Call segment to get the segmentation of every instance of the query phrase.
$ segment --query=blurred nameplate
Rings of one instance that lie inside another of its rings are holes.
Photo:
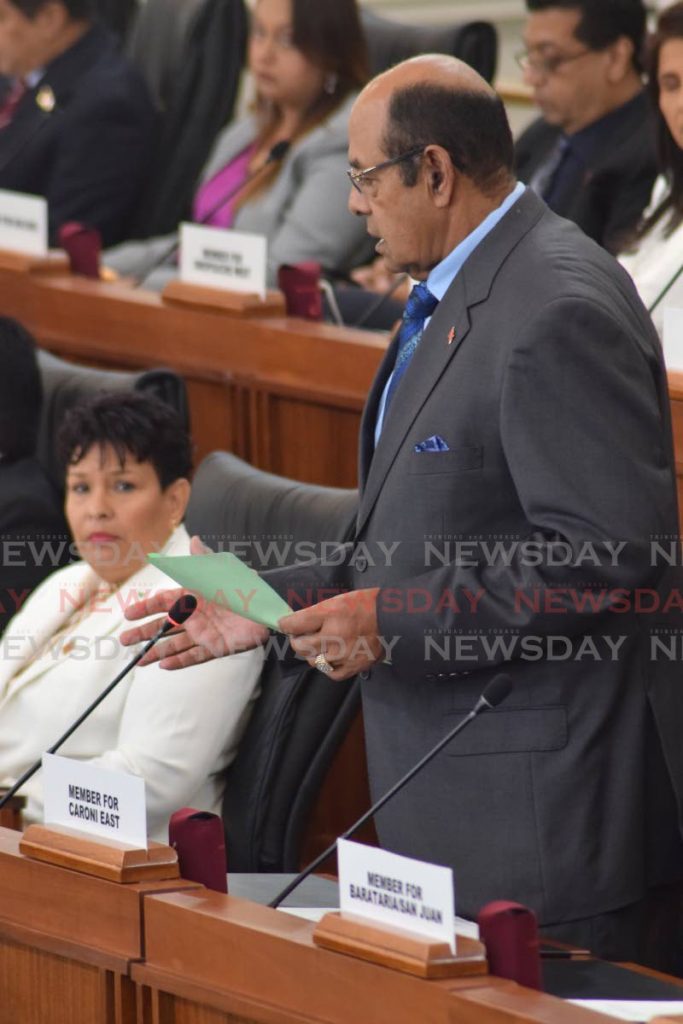
[[[430,864],[350,841],[339,839],[338,844],[339,904],[342,915],[346,913],[365,918],[379,926],[389,925],[430,939],[444,941],[455,954],[455,919],[453,869]]]
[[[48,212],[47,201],[41,197],[0,189],[0,245],[1,249],[38,257],[46,257],[48,253]]]
[[[105,769],[94,763],[45,754],[43,760],[44,821],[46,825],[64,826],[93,837],[101,837],[138,848],[147,848],[145,792],[144,780],[137,776]]]
[[[264,300],[266,295],[266,269],[267,247],[266,237],[260,235],[183,223],[180,229],[180,279],[184,283],[230,291],[253,294]]]
[[[673,1014],[676,1020],[681,1020],[679,1015],[683,1014],[683,1001],[652,1000],[644,1001],[608,999],[571,999],[570,1002],[585,1009],[610,1016],[611,1021],[615,1019],[632,1022],[648,1022],[664,1018],[667,1022]]]
[[[668,370],[683,371],[683,307],[668,306],[663,310],[663,345],[665,362]]]

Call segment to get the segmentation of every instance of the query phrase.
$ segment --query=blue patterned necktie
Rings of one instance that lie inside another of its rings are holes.
[[[402,322],[398,332],[396,361],[385,399],[384,412],[385,418],[393,396],[411,360],[423,333],[425,320],[432,315],[438,303],[438,299],[430,293],[425,284],[421,282],[413,287],[404,310]]]

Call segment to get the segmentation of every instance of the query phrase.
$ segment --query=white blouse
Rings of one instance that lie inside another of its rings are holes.
[[[103,768],[139,775],[145,779],[149,837],[166,842],[169,815],[184,805],[219,813],[224,783],[224,768],[233,760],[258,691],[264,652],[259,649],[168,673],[155,664],[133,670],[66,742],[60,752],[65,756],[96,762]],[[86,562],[76,562],[48,576],[9,623],[0,641],[0,784],[10,785],[53,743],[133,657],[137,648],[124,648],[118,641],[119,633],[130,625],[123,616],[129,602],[170,584],[169,578],[152,565],[145,565],[116,590],[106,587]],[[21,791],[29,798],[24,818],[28,823],[43,818],[41,771]],[[163,553],[177,555],[189,554],[191,540],[181,525],[171,537]],[[82,613],[72,614],[75,606],[83,605]]]
[[[666,213],[663,218],[640,240],[635,251],[621,254],[618,260],[631,276],[644,304],[649,309],[658,332],[662,334],[664,308],[671,306],[683,308],[683,273],[661,300],[657,301],[662,291],[672,279],[683,264],[683,222],[669,236],[665,237],[665,229],[670,216]],[[655,183],[650,204],[645,216],[649,215],[664,199],[668,187],[664,178],[660,176]]]

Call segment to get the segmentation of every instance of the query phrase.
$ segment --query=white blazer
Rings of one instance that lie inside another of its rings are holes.
[[[95,761],[106,768],[135,774],[145,778],[149,836],[165,842],[170,813],[185,805],[216,812],[220,810],[223,770],[234,758],[257,692],[263,654],[259,649],[178,671],[163,671],[156,665],[133,669],[58,752],[64,756]],[[9,785],[53,743],[135,655],[136,648],[124,648],[116,638],[129,624],[124,618],[124,608],[140,596],[171,585],[168,577],[149,564],[137,572],[113,594],[105,594],[103,582],[88,565],[79,561],[50,575],[39,587],[9,624],[0,642],[0,781]],[[42,819],[42,787],[40,771],[22,789],[28,800],[25,816],[28,822]],[[168,554],[189,554],[189,536],[182,525],[176,530],[163,551]],[[73,610],[86,597],[85,615],[50,645],[48,641],[61,631]]]

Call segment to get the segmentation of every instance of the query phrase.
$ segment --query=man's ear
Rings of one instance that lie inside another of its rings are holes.
[[[437,206],[445,206],[449,204],[455,183],[455,171],[449,154],[442,146],[431,145],[425,148],[423,159],[423,164],[426,183],[433,200]]]
[[[68,10],[61,0],[50,0],[38,9],[33,18],[34,23],[39,29],[44,39],[49,42],[60,34],[70,22]]]
[[[608,58],[607,71],[607,78],[610,83],[615,85],[621,83],[634,69],[633,59],[634,55],[634,45],[632,40],[625,36],[621,36],[606,48],[606,54]]]

